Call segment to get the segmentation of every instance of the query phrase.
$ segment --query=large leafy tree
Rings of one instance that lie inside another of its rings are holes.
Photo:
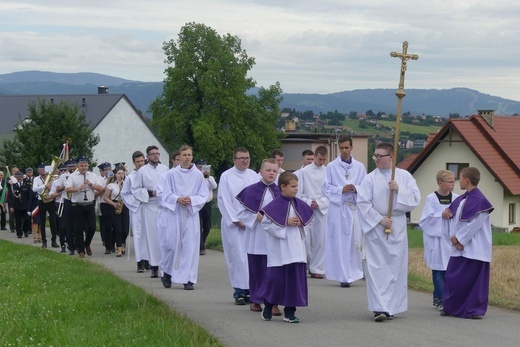
[[[35,165],[40,162],[50,163],[53,156],[58,156],[62,150],[64,141],[70,140],[70,156],[86,155],[92,157],[92,148],[99,143],[99,136],[93,134],[91,125],[86,121],[85,115],[76,104],[70,104],[63,101],[57,104],[49,103],[44,100],[39,100],[36,102],[30,103],[28,107],[29,117],[20,121],[14,131],[15,135],[13,140],[4,141],[0,154],[4,163],[12,166],[16,165],[22,168]]]
[[[280,147],[280,139],[284,134],[274,129],[280,114],[279,108],[282,90],[278,82],[267,88],[259,88],[257,95],[247,95],[246,91],[256,86],[256,82],[247,75],[255,63],[253,57],[249,57],[241,47],[240,38],[228,34],[221,36],[214,30],[202,24],[188,23],[181,30],[176,41],[172,40],[164,43],[165,61],[168,65],[162,94],[151,104],[152,124],[163,141],[171,148],[177,148],[184,144],[188,144],[194,147],[195,158],[203,158],[215,168],[218,174],[232,165],[232,153],[236,147],[247,147],[252,158],[252,166],[258,166],[259,162],[274,148]]]

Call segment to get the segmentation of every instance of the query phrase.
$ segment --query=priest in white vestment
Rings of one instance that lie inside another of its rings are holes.
[[[374,312],[374,320],[378,322],[393,319],[393,315],[408,310],[408,289],[407,285],[408,267],[408,248],[406,212],[412,211],[420,202],[420,193],[415,180],[409,172],[401,169],[395,168],[395,179],[391,181],[392,161],[394,149],[390,143],[381,143],[376,146],[374,157],[377,168],[365,177],[362,183],[358,188],[358,213],[363,237],[362,248],[364,255],[363,263],[365,274],[369,310]],[[394,191],[391,218],[387,218],[390,190]],[[385,233],[385,228],[389,228],[392,233]]]
[[[234,166],[222,173],[219,184],[218,193],[218,207],[222,216],[221,221],[221,233],[223,248],[228,270],[231,285],[234,289],[233,296],[236,304],[243,305],[248,297],[249,285],[248,261],[246,249],[246,228],[244,223],[238,219],[237,214],[243,207],[235,197],[246,187],[259,181],[259,175],[249,168],[250,162],[250,158],[248,150],[244,148],[237,148],[234,153],[233,158]]]
[[[171,287],[172,282],[183,284],[185,290],[193,290],[193,285],[197,283],[199,259],[200,235],[200,221],[198,213],[205,204],[209,193],[203,174],[195,165],[191,163],[193,156],[191,147],[185,145],[180,148],[181,164],[162,175],[157,186],[157,197],[160,208],[157,223],[161,254],[161,269],[163,273],[162,283],[167,288]]]
[[[135,198],[140,201],[141,211],[141,234],[140,245],[138,248],[140,254],[136,254],[136,261],[147,260],[151,267],[151,278],[159,278],[158,272],[161,259],[160,250],[157,233],[157,219],[159,208],[156,196],[157,183],[161,175],[168,171],[168,167],[159,162],[159,158],[160,154],[156,146],[150,146],[146,149],[148,162],[149,163],[140,168],[131,184],[131,191]]]
[[[340,155],[336,159],[327,165],[325,176],[322,186],[322,192],[330,201],[328,209],[325,248],[325,273],[328,280],[338,281],[342,287],[349,287],[352,282],[363,278],[363,274],[361,261],[359,223],[356,218],[357,188],[366,175],[366,170],[363,164],[352,157],[351,152],[353,147],[351,136],[343,135],[338,140]]]

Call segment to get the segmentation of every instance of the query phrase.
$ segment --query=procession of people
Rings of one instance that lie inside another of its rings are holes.
[[[165,289],[179,283],[186,290],[194,290],[198,280],[199,257],[206,254],[205,241],[210,229],[213,190],[217,189],[217,204],[221,214],[221,238],[231,286],[230,295],[238,306],[248,305],[251,311],[261,313],[261,319],[268,321],[283,313],[285,322],[298,323],[295,307],[308,306],[307,279],[336,281],[338,288],[348,288],[358,280],[365,279],[369,308],[376,322],[387,321],[408,310],[407,290],[408,248],[406,214],[420,204],[421,195],[413,176],[406,171],[391,167],[395,153],[392,143],[377,144],[373,158],[377,168],[367,174],[365,166],[352,156],[353,140],[347,135],[338,137],[339,157],[327,164],[327,148],[322,146],[302,152],[303,167],[295,173],[283,170],[283,152],[277,148],[272,151],[272,157],[263,160],[259,173],[250,169],[251,158],[248,149],[239,146],[233,153],[233,166],[222,174],[218,184],[202,159],[193,164],[194,154],[192,147],[185,145],[168,157],[172,164],[171,168],[161,162],[158,147],[151,144],[144,152],[136,150],[131,158],[135,168],[129,173],[124,162],[113,164],[105,162],[98,166],[100,176],[91,171],[89,158],[81,157],[61,163],[54,172],[48,172],[44,163],[38,164],[38,177],[32,179],[32,168],[27,168],[24,173],[14,167],[9,181],[0,175],[3,196],[2,213],[10,212],[10,229],[19,239],[34,234],[34,242],[47,247],[47,219],[50,228],[51,246],[82,258],[93,255],[91,244],[97,228],[96,216],[101,216],[99,225],[106,255],[114,253],[116,258],[126,253],[127,238],[132,234],[137,273],[149,271],[151,279],[159,278]],[[452,194],[454,178],[450,172],[442,170],[437,177],[440,188],[439,193],[429,195],[421,223],[425,231],[425,248],[443,254],[427,258],[435,285],[434,304],[443,314],[474,318],[486,313],[489,281],[490,241],[489,213],[494,209],[476,187],[480,178],[475,168],[463,172],[461,188],[473,192],[457,198]],[[463,271],[473,271],[478,278],[478,292],[472,292],[472,280]],[[459,279],[467,284],[466,292],[454,285]],[[468,204],[475,201],[483,208],[477,210]],[[463,308],[457,303],[460,297],[466,298]],[[6,230],[6,219],[2,216],[2,230]],[[467,231],[467,223],[478,230]],[[456,222],[454,215],[465,217]],[[447,284],[443,291],[444,273]]]

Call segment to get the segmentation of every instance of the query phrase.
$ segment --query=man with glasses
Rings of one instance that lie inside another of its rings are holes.
[[[159,278],[159,267],[161,260],[161,256],[157,231],[157,218],[159,210],[158,202],[156,196],[157,183],[161,175],[168,171],[168,167],[159,162],[160,154],[157,146],[151,145],[146,150],[148,163],[138,170],[131,182],[131,193],[140,202],[141,210],[141,232],[140,237],[142,242],[139,248],[140,255],[136,255],[136,260],[138,263],[142,261],[148,261],[151,267],[151,278]]]
[[[393,315],[407,310],[408,303],[407,290],[408,262],[408,249],[406,213],[413,210],[420,202],[420,193],[415,180],[408,171],[396,168],[394,180],[391,179],[394,151],[393,145],[389,143],[381,143],[376,146],[373,158],[377,167],[370,173],[366,177],[358,188],[358,213],[363,239],[362,248],[364,257],[363,266],[365,275],[369,310],[374,312],[374,321],[379,322],[393,319]],[[390,219],[388,215],[390,191],[393,191],[393,201]],[[387,233],[385,229],[392,232]]]
[[[363,277],[361,262],[359,224],[356,218],[357,188],[366,175],[366,169],[362,163],[354,159],[351,154],[352,148],[352,138],[347,135],[341,135],[338,140],[340,155],[326,167],[325,174],[321,189],[323,193],[329,200],[326,225],[325,254],[325,272],[327,280],[334,280],[339,282],[341,287],[348,288],[351,283]]]
[[[223,173],[220,178],[218,193],[218,206],[222,216],[221,223],[221,228],[222,242],[231,285],[234,289],[233,296],[237,305],[245,305],[248,298],[249,286],[249,282],[248,261],[246,249],[246,228],[244,223],[237,218],[237,214],[242,208],[241,204],[235,197],[246,187],[259,181],[259,175],[249,168],[250,162],[249,151],[245,148],[241,147],[234,150],[233,159],[234,166]]]

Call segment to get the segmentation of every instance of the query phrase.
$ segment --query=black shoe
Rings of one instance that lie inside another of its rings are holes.
[[[246,301],[244,297],[239,297],[235,298],[235,305],[246,305]]]
[[[27,239],[29,235],[26,231],[26,233],[24,233],[24,235]]]
[[[111,254],[112,253],[110,249],[106,249],[105,253],[103,254]]]
[[[151,267],[148,260],[143,260],[144,264],[144,269],[146,270],[150,270],[151,268]]]
[[[187,282],[189,283],[184,284],[184,290],[194,290],[194,287],[192,282]]]
[[[63,246],[61,248],[61,253],[66,253],[66,248],[67,247]]]
[[[17,235],[17,238],[21,239],[23,236],[24,235]]]
[[[42,248],[47,248],[47,242],[45,241],[43,242],[42,243],[41,249]]]
[[[75,250],[70,250],[69,255],[73,256],[74,254],[75,256]]]
[[[171,275],[164,273],[163,277],[161,279],[162,283],[165,288],[171,288],[172,284],[171,277]]]
[[[386,320],[386,314],[383,312],[374,312],[374,318],[375,322],[384,322],[382,321]]]
[[[60,247],[57,243],[56,241],[52,241],[51,244],[52,248],[59,248]]]
[[[445,311],[444,310],[443,308],[441,311],[440,309],[440,315],[443,316],[450,316],[450,314]]]
[[[348,282],[340,282],[340,286],[343,288],[349,288],[351,284]]]
[[[144,264],[142,260],[138,262],[137,263],[137,273],[144,273]]]
[[[8,230],[4,227],[2,228],[0,229],[2,230]]]
[[[152,266],[151,269],[151,276],[149,277],[153,278],[157,278],[159,277],[158,274],[158,266]]]

